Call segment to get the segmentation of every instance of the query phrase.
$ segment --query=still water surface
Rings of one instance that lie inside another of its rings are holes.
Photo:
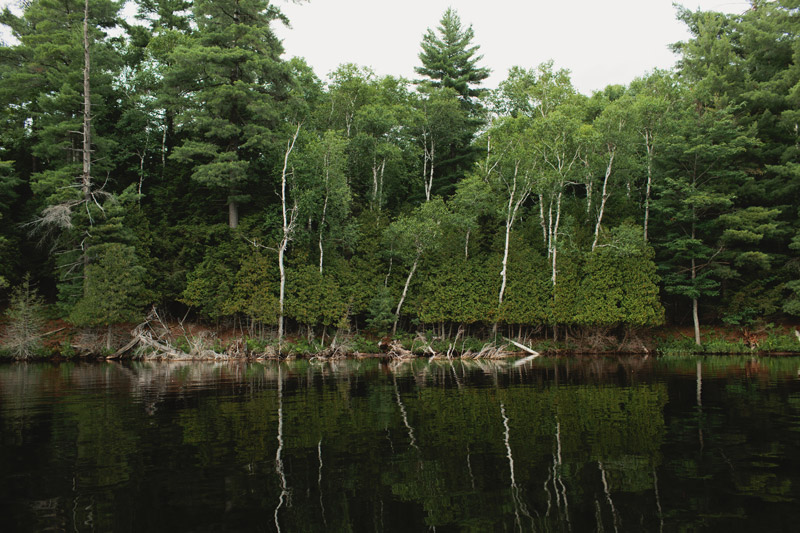
[[[540,359],[527,364],[446,362],[391,364],[379,361],[199,364],[17,364],[0,366],[0,531],[658,531],[699,530],[796,531],[800,513],[800,358],[626,358]]]

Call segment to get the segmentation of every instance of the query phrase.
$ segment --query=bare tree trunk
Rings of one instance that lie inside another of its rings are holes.
[[[291,140],[287,141],[287,146],[284,157],[281,180],[282,230],[282,238],[278,250],[280,279],[279,302],[278,333],[278,337],[279,347],[283,340],[284,330],[285,285],[286,278],[284,260],[285,252],[292,237],[296,222],[297,213],[296,204],[290,211],[287,205],[287,194],[286,189],[288,174],[288,161],[300,131],[302,124],[298,124],[297,128]]]
[[[383,187],[385,168],[386,162],[386,158],[384,158],[381,163],[376,201],[377,211],[381,212],[380,211],[382,207],[382,200],[383,192],[382,194]]]
[[[514,216],[516,213],[516,206],[513,206],[516,189],[516,179],[509,199],[507,208],[506,219],[506,225],[504,247],[504,253],[502,261],[501,278],[501,286],[498,298],[498,305],[502,305],[505,290],[507,282],[507,267],[511,228],[514,222]]]
[[[137,154],[140,160],[139,171],[139,181],[137,191],[139,197],[137,202],[141,203],[141,198],[143,186],[144,176],[144,162],[146,154],[146,145],[141,152]]]
[[[554,228],[553,219],[553,198],[551,197],[549,201],[548,209],[547,226],[547,244],[548,258],[552,259],[553,241],[553,226]]]
[[[378,187],[378,168],[377,161],[375,155],[373,155],[373,162],[372,169],[373,179],[372,202],[372,206],[373,210],[377,210],[376,203],[377,205]]]
[[[384,287],[388,287],[388,281],[391,275],[393,264],[393,257],[392,253],[393,251],[393,247],[390,248],[389,266],[384,282]]]
[[[228,204],[229,226],[232,230],[238,226],[239,215],[238,217],[238,203],[234,200],[229,198]]]
[[[644,241],[648,242],[648,229],[649,217],[650,201],[652,181],[652,169],[653,155],[652,136],[649,132],[645,132],[644,136],[645,138],[647,154],[647,177],[645,201],[645,208],[643,230],[644,228]]]
[[[557,281],[557,247],[558,229],[560,221],[560,211],[562,195],[563,191],[559,191],[557,199],[556,210],[556,218],[551,238],[552,242],[552,281],[554,288]]]
[[[610,150],[610,154],[604,178],[602,192],[600,207],[595,228],[594,240],[592,246],[592,251],[594,251],[597,245],[599,238],[599,233],[604,213],[604,209],[609,195],[607,191],[607,186],[612,170],[616,149],[615,147]]]
[[[417,267],[420,258],[420,254],[417,254],[404,286],[404,289],[397,307],[396,312],[396,316],[393,327],[392,334],[395,334],[402,306],[406,297],[410,282]]]
[[[83,80],[83,102],[84,106],[83,121],[83,144],[82,148],[83,164],[83,168],[81,186],[81,191],[83,195],[84,201],[89,201],[91,193],[91,103],[90,80],[90,57],[88,28],[89,6],[89,1],[85,0],[84,7],[83,34],[84,59]]]
[[[701,342],[699,322],[698,303],[697,297],[692,297],[692,310],[694,329],[695,339],[696,345],[700,346]],[[694,256],[691,260],[691,277],[693,288],[694,286],[697,274],[696,263]],[[695,239],[696,231],[694,222],[692,222],[692,239]]]
[[[426,202],[430,200],[432,188],[434,173],[435,143],[431,137],[430,146],[430,150],[428,147],[427,140],[424,146],[424,161],[423,174]]]
[[[285,292],[285,279],[284,252],[286,247],[283,240],[278,252],[280,278],[279,301],[278,337],[279,344],[283,341],[284,328],[284,314]]]
[[[325,171],[325,196],[319,229],[319,250],[320,254],[319,263],[319,271],[322,276],[323,273],[323,259],[324,255],[323,242],[323,234],[325,222],[330,191],[329,190],[329,160],[327,152],[324,159]]]
[[[471,231],[471,228],[467,228],[466,234],[465,237],[465,250],[464,248],[465,256],[465,260],[468,260],[469,242],[470,235]]]
[[[548,237],[547,226],[545,221],[544,206],[544,198],[542,193],[538,194],[540,210],[540,223],[542,228],[543,236],[543,243],[545,247],[549,249],[549,242]]]
[[[382,195],[382,190],[384,174],[385,170],[386,158],[383,158],[379,164],[374,155],[373,157],[373,164],[372,168],[373,176],[372,207],[374,211],[381,211]]]
[[[323,259],[324,255],[323,240],[323,229],[325,222],[328,200],[327,193],[324,202],[323,209],[319,231],[319,243],[318,241],[320,255],[319,262],[319,271],[322,276],[323,273]]]
[[[498,297],[498,307],[502,305],[507,284],[507,273],[508,257],[510,245],[510,234],[519,208],[526,200],[530,193],[529,187],[523,189],[517,197],[517,191],[519,164],[519,161],[516,161],[513,177],[513,182],[510,191],[506,214],[506,226],[501,274],[501,286]],[[493,334],[497,333],[497,322],[495,322],[493,329]]]

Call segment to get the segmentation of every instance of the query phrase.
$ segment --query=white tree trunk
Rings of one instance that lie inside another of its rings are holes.
[[[396,315],[392,333],[395,334],[402,306],[406,297],[410,282],[413,276],[418,265],[418,262],[421,256],[422,255],[418,253],[415,259],[406,281],[405,284],[404,289],[399,302],[395,313]]]
[[[373,154],[373,160],[372,171],[373,177],[372,200],[372,206],[373,210],[378,210],[377,206],[378,190],[378,167],[377,160]]]
[[[430,143],[430,148],[428,148],[427,141],[425,145],[424,164],[424,177],[423,175],[425,189],[426,201],[430,201],[434,175],[435,145],[432,137]]]
[[[559,191],[556,204],[556,217],[552,234],[552,283],[555,288],[557,281],[557,252],[558,230],[560,221],[561,207],[561,202],[563,191]]]
[[[696,346],[700,346],[701,342],[698,307],[698,300],[696,296],[692,300],[692,312]],[[696,260],[693,256],[691,260],[691,274],[690,272],[693,289],[697,275]],[[696,229],[693,221],[691,235],[694,240],[696,236]],[[693,210],[693,219],[694,217],[694,208]]]
[[[616,149],[615,147],[610,150],[609,159],[604,177],[601,199],[600,207],[596,223],[594,235],[594,240],[592,246],[592,251],[594,251],[597,245],[599,238],[599,234],[604,213],[604,209],[609,195],[607,186],[612,170]]]
[[[506,224],[504,246],[504,252],[502,261],[501,278],[501,285],[498,298],[498,305],[502,305],[505,290],[507,282],[507,267],[511,229],[513,225],[516,212],[516,206],[513,206],[514,202],[514,197],[516,190],[516,181],[512,190],[507,208],[506,219]]]
[[[654,154],[652,140],[652,136],[649,132],[645,132],[644,136],[646,145],[647,155],[647,178],[645,200],[645,208],[643,230],[644,228],[644,241],[648,242],[648,229],[649,217],[650,201],[652,182],[652,165]]]
[[[543,194],[538,194],[540,210],[539,209],[540,219],[540,223],[542,228],[543,236],[543,243],[546,248],[549,249],[549,244],[547,226],[545,219],[544,208],[544,201]]]
[[[327,152],[324,159],[325,171],[325,195],[319,228],[319,250],[320,254],[319,263],[319,271],[322,276],[323,273],[323,259],[324,255],[323,238],[328,202],[330,193],[329,180],[329,162],[328,155]]]
[[[385,168],[386,162],[386,158],[383,158],[381,163],[378,184],[376,203],[377,210],[379,213],[382,207],[383,187]]]
[[[325,222],[328,200],[328,196],[326,192],[326,194],[322,214],[319,231],[319,251],[320,255],[319,264],[319,271],[322,276],[323,273],[323,259],[324,255],[323,240],[323,230]]]
[[[292,237],[292,234],[295,228],[297,213],[296,204],[291,210],[288,206],[286,189],[288,176],[288,161],[300,131],[301,124],[298,124],[297,128],[291,140],[287,141],[287,147],[285,151],[284,160],[281,177],[281,196],[282,216],[282,238],[278,250],[278,257],[280,277],[279,302],[278,333],[278,337],[279,347],[283,340],[284,330],[285,285],[286,279],[284,260],[285,252]]]

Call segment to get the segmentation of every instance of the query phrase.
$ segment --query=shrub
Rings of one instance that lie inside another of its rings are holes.
[[[15,357],[25,359],[42,353],[43,349],[42,344],[43,330],[45,326],[44,311],[45,307],[42,299],[35,288],[31,286],[29,276],[26,276],[22,284],[13,290],[9,307],[6,314],[9,321],[6,329],[6,333],[3,343],[3,348],[9,352]]]

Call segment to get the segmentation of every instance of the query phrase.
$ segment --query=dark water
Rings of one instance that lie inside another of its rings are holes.
[[[518,367],[511,362],[474,364],[417,362],[393,366],[373,359],[320,365],[303,361],[286,364],[19,364],[0,367],[0,531],[576,531],[659,531],[696,530],[797,531],[800,513],[800,358],[728,358],[541,359]]]

